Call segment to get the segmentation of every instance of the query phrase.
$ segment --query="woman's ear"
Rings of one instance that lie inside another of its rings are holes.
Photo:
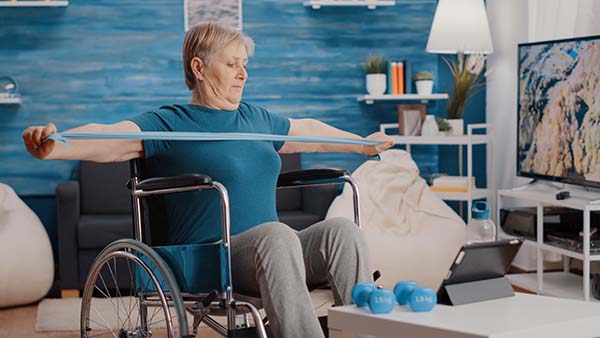
[[[191,61],[191,67],[192,71],[194,74],[195,78],[199,81],[203,80],[204,74],[206,68],[204,62],[198,57],[193,57]]]

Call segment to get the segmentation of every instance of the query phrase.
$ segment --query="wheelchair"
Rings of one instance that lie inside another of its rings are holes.
[[[81,337],[88,338],[102,336],[118,338],[159,337],[195,337],[200,323],[204,323],[223,337],[254,337],[267,338],[268,318],[262,318],[258,310],[261,306],[260,299],[234,293],[231,276],[229,199],[226,187],[205,175],[192,174],[169,177],[146,177],[149,160],[133,159],[130,163],[131,178],[127,184],[131,191],[133,208],[134,239],[120,239],[109,244],[99,253],[89,271],[83,294],[80,321]],[[167,245],[160,241],[165,239],[164,214],[160,209],[161,195],[189,191],[215,189],[220,197],[222,240],[215,243],[176,245]],[[354,221],[360,228],[359,197],[357,184],[346,170],[334,169],[311,169],[282,172],[278,179],[277,189],[313,186],[324,184],[350,184],[353,192],[354,212]],[[214,316],[226,316],[226,325],[221,324]],[[254,326],[250,325],[249,316],[253,319]]]

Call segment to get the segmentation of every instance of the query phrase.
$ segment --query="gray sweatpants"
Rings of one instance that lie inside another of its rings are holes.
[[[317,223],[299,232],[292,229],[283,223],[275,222],[264,223],[232,237],[231,254],[234,292],[252,295],[260,295],[274,335],[278,338],[321,338],[323,334],[313,309],[308,289],[329,282],[332,288],[335,305],[351,304],[351,290],[356,282],[372,281],[372,274],[367,246],[361,231],[352,221],[344,218],[334,218]]]

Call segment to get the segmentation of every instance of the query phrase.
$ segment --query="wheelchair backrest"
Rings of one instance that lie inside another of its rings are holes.
[[[142,197],[140,203],[142,227],[142,239],[144,243],[153,246],[158,246],[165,245],[167,241],[168,218],[167,219],[164,195]],[[138,158],[130,160],[130,170],[131,180],[136,176],[139,182],[147,178],[154,177],[152,170],[154,162],[153,158],[147,159]],[[133,196],[131,196],[131,203],[133,203]],[[135,218],[133,222],[135,227]]]

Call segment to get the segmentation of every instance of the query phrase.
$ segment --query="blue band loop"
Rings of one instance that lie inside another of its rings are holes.
[[[284,141],[297,142],[320,143],[348,144],[374,146],[383,144],[385,142],[361,139],[325,137],[289,136],[270,134],[246,133],[223,133],[201,132],[114,132],[110,133],[55,133],[47,137],[44,141],[51,139],[67,146],[69,139],[116,139],[139,140],[168,140],[191,141],[216,141],[237,140],[260,141]]]

